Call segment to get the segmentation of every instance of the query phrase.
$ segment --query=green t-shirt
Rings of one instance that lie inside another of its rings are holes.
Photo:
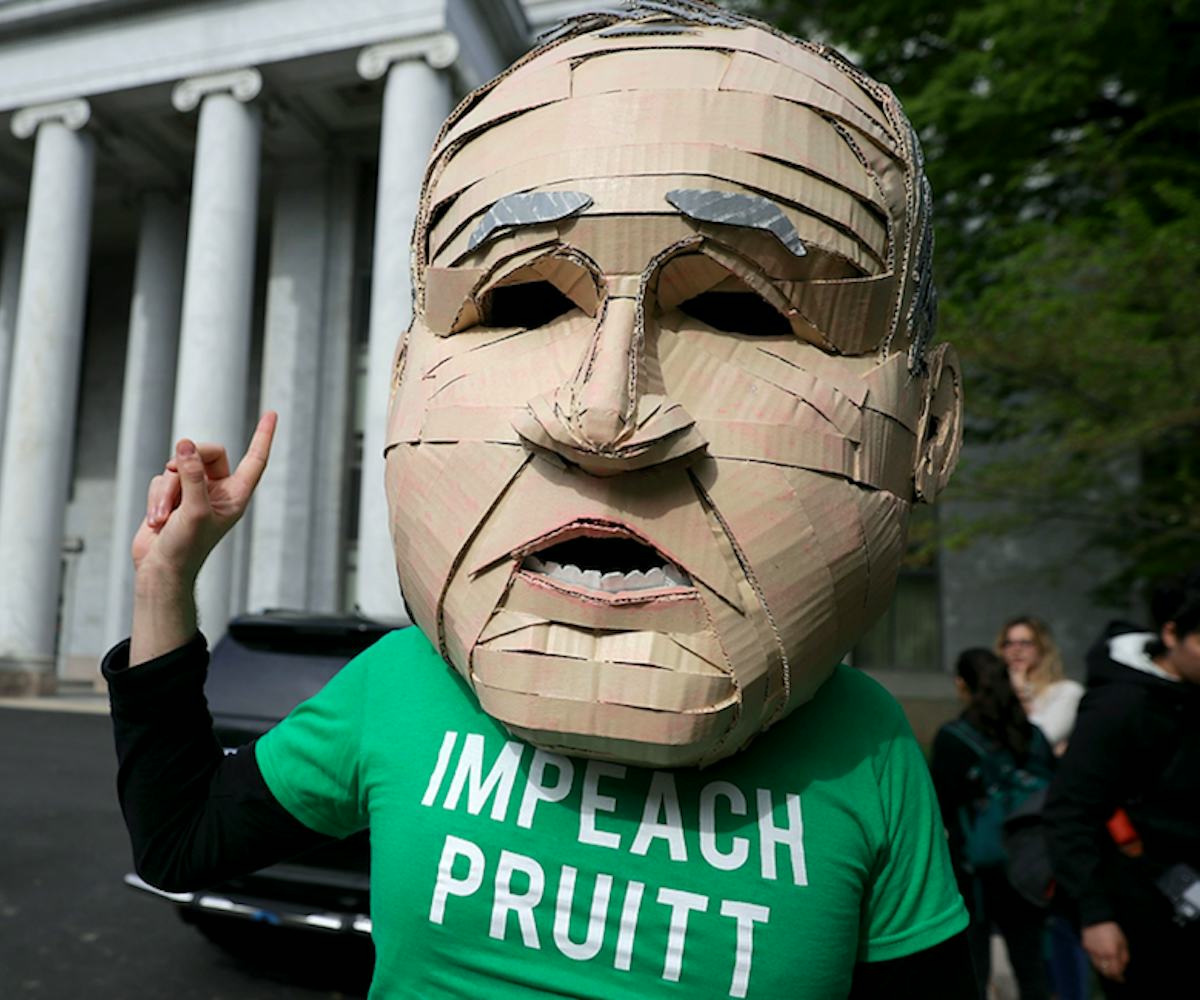
[[[847,994],[855,962],[895,959],[931,947],[965,928],[968,919],[955,887],[927,767],[898,705],[879,685],[856,671],[841,666],[812,700],[738,754],[706,769],[660,771],[564,757],[514,740],[479,708],[472,693],[415,627],[392,633],[361,655],[257,744],[257,761],[272,792],[289,812],[312,829],[342,837],[370,825],[373,934],[377,957],[371,997],[594,997],[606,1000],[675,994],[688,997],[837,998]]]

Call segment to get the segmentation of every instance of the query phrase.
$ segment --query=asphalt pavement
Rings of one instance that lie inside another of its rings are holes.
[[[369,949],[363,941],[242,923],[226,926],[221,947],[178,919],[171,904],[128,889],[121,879],[131,868],[129,849],[116,798],[114,757],[108,717],[93,712],[32,710],[0,706],[0,996],[10,1000],[262,1000],[363,998],[369,974]]]

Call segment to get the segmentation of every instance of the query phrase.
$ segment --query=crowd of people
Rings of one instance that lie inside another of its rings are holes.
[[[1193,995],[1191,959],[1200,943],[1200,567],[1155,586],[1150,603],[1152,630],[1124,622],[1112,622],[1086,656],[1086,687],[1065,676],[1063,660],[1047,623],[1026,614],[1004,622],[993,647],[967,649],[957,657],[955,683],[964,709],[935,736],[930,764],[960,890],[971,914],[969,936],[981,997],[989,995],[991,936],[1002,935],[1022,1000],[1088,1000],[1095,980],[1107,998],[1163,998]],[[1014,829],[1033,830],[1035,849],[1044,863],[1044,877],[1031,892],[1029,848],[1015,846]]]

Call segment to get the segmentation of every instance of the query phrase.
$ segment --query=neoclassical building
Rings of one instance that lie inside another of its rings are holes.
[[[247,520],[215,554],[197,593],[209,633],[240,609],[278,607],[333,611],[356,608],[376,618],[404,619],[390,554],[380,463],[361,460],[382,452],[383,413],[391,352],[410,315],[409,238],[425,156],[438,127],[457,99],[526,51],[538,29],[579,5],[511,0],[158,0],[63,0],[0,4],[0,562],[0,693],[36,693],[95,677],[97,655],[128,630],[131,595],[128,543],[144,510],[146,486],[180,433],[242,447],[259,408],[275,408],[282,418],[271,465]]]
[[[180,434],[242,448],[260,409],[276,408],[281,418],[272,461],[247,518],[214,554],[197,588],[203,624],[211,639],[237,611],[287,607],[404,620],[388,536],[380,457],[391,351],[410,318],[409,239],[425,157],[441,121],[460,97],[526,51],[539,31],[594,3],[581,0],[0,0],[0,631],[0,694],[35,694],[96,680],[98,656],[129,629],[132,581],[127,545],[144,511],[146,487]],[[942,668],[962,646],[986,643],[1000,617],[1028,609],[1051,616],[1070,655],[1081,650],[1096,620],[1086,600],[1086,567],[1053,579],[1039,569],[1069,547],[1060,534],[1036,544],[1007,541],[943,557],[903,578],[894,608],[855,653],[856,663],[885,670],[892,689],[909,698],[940,698],[950,690]]]

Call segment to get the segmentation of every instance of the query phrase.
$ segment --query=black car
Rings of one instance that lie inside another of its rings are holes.
[[[278,611],[235,618],[213,650],[205,689],[217,737],[228,752],[258,737],[287,715],[292,708],[315,693],[351,659],[394,627],[356,617],[326,617],[303,613]],[[156,889],[132,872],[124,877],[129,886],[175,902],[182,918],[223,944],[232,918],[340,934],[370,936],[369,897],[369,839],[366,831],[256,872],[196,892],[176,893]]]

